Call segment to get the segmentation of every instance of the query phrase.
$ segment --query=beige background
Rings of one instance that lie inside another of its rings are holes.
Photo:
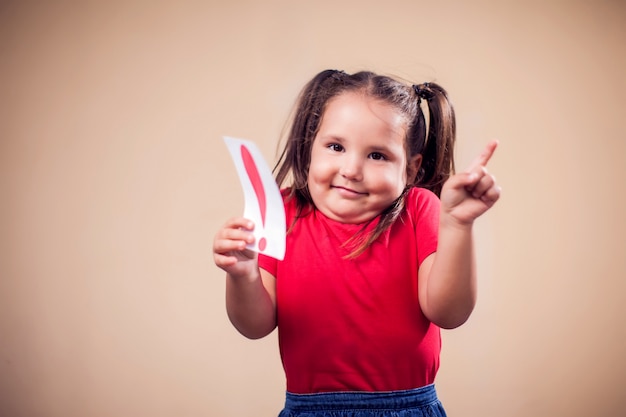
[[[225,315],[223,274],[212,263],[211,245],[214,232],[225,219],[242,212],[243,200],[234,169],[220,137],[225,134],[256,140],[269,161],[274,162],[279,137],[298,90],[315,72],[328,67],[351,71],[368,68],[420,81],[436,80],[449,90],[459,117],[458,165],[463,168],[490,138],[500,138],[501,146],[490,165],[504,190],[502,201],[476,225],[480,269],[480,300],[474,315],[463,328],[445,332],[438,389],[450,416],[614,416],[626,414],[626,284],[624,176],[626,96],[626,3],[621,1],[449,2],[396,0],[341,2],[337,0],[194,2],[0,2],[0,417],[212,416],[274,416],[282,406],[284,382],[274,334],[261,341],[248,341],[234,332]]]

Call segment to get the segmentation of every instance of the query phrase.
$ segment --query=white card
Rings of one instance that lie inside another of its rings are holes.
[[[253,221],[255,225],[253,233],[255,237],[255,243],[248,245],[249,249],[280,260],[284,259],[285,249],[286,221],[282,196],[270,169],[257,146],[251,141],[229,137],[223,137],[234,161],[244,194],[244,217]]]

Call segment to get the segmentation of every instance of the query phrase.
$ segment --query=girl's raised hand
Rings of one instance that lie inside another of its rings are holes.
[[[441,193],[442,213],[448,214],[459,223],[465,225],[471,224],[474,220],[494,205],[500,196],[501,188],[496,184],[494,176],[487,171],[486,166],[498,145],[498,141],[491,141],[465,172],[451,176],[444,185]]]
[[[214,261],[216,265],[235,278],[240,277],[251,277],[257,272],[257,253],[245,248],[247,244],[254,242],[254,237],[251,232],[254,228],[253,222],[241,217],[229,219],[226,223],[216,234],[213,245]]]

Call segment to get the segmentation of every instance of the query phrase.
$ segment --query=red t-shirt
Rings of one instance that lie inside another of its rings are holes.
[[[431,191],[413,187],[407,196],[406,206],[400,218],[363,253],[354,259],[343,259],[351,250],[341,246],[360,229],[363,225],[344,224],[331,220],[315,209],[299,219],[287,236],[286,254],[283,261],[259,255],[259,266],[277,278],[277,314],[280,350],[289,392],[302,393],[349,391],[383,391],[412,389],[433,383],[438,369],[441,344],[440,329],[423,316],[418,300],[418,267],[426,257],[436,251],[439,214],[439,200]],[[285,202],[287,226],[291,225],[296,213],[295,200]],[[372,229],[379,219],[375,219],[367,228]]]

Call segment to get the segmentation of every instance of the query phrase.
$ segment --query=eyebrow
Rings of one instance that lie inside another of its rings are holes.
[[[319,139],[326,140],[332,140],[340,142],[344,142],[345,140],[343,137],[332,134],[331,134],[320,135]]]
[[[369,150],[376,152],[390,152],[392,151],[392,147],[384,146],[373,146],[369,147]]]

